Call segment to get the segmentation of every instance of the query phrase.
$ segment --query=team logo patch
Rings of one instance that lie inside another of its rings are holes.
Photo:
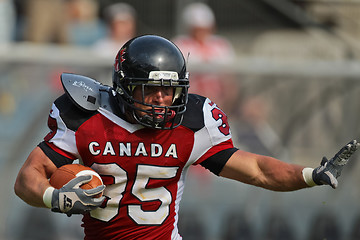
[[[126,48],[122,48],[118,53],[115,59],[114,67],[115,71],[119,71],[120,70],[119,68],[119,64],[125,61],[124,55],[125,53]]]

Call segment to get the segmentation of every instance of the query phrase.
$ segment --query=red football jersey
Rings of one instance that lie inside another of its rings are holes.
[[[226,116],[216,105],[206,98],[191,94],[182,125],[172,130],[157,130],[146,128],[141,125],[129,123],[118,116],[104,103],[96,112],[84,112],[76,106],[64,95],[55,101],[52,107],[49,118],[49,128],[52,130],[45,139],[55,151],[69,157],[80,159],[84,165],[89,166],[100,174],[106,187],[104,194],[107,198],[103,207],[92,211],[84,216],[83,223],[86,240],[110,239],[154,239],[158,240],[181,239],[177,227],[179,206],[182,195],[186,173],[190,165],[201,163],[209,157],[223,150],[233,148],[230,131]]]

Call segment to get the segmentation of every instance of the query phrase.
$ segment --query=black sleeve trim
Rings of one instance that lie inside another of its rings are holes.
[[[70,164],[74,161],[73,160],[62,155],[51,149],[44,141],[38,144],[38,145],[49,159],[58,167],[62,166],[66,164]]]
[[[213,173],[218,176],[229,159],[238,149],[236,148],[229,148],[231,149],[226,149],[219,152],[213,155],[202,162],[199,164],[204,167]]]

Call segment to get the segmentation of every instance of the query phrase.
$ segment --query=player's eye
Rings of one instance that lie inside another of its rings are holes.
[[[165,96],[170,96],[173,92],[173,87],[160,87],[148,86],[144,86],[144,94],[145,96],[148,95],[154,94],[160,92]]]

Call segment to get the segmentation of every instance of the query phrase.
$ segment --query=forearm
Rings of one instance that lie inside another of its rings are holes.
[[[308,187],[308,186],[304,180],[303,176],[302,171],[304,167],[299,165],[286,163],[276,159],[269,157],[261,157],[258,162],[261,173],[258,186],[271,190],[278,191],[292,191]]]
[[[28,171],[24,172],[20,172],[17,179],[15,183],[15,187],[14,187],[16,195],[22,199],[23,201],[32,206],[39,207],[45,207],[42,196],[46,188],[50,186],[49,182],[45,179],[38,177],[34,177],[34,174],[31,174],[31,171]]]
[[[54,164],[45,156],[41,149],[35,148],[29,156],[27,160],[19,172],[14,186],[14,190],[17,196],[30,205],[37,207],[45,207],[43,200],[43,195],[46,188],[50,186],[48,178],[51,174],[56,168]]]
[[[271,190],[278,191],[292,191],[308,187],[304,180],[302,173],[303,167],[298,165],[286,163],[271,157],[245,152],[239,150],[230,158],[220,174],[221,176]]]

